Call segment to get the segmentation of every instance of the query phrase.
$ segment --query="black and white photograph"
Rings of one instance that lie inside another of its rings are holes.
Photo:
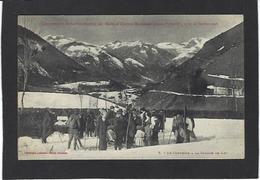
[[[18,160],[128,160],[183,159],[190,160],[197,159],[201,160],[216,159],[245,159],[245,118],[244,37],[244,18],[242,14],[187,15],[17,15],[17,148]]]

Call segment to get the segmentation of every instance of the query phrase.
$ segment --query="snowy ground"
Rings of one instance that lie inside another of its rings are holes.
[[[68,136],[67,134],[61,135],[56,132],[47,139],[48,143],[43,145],[39,139],[33,139],[29,137],[20,137],[18,140],[18,156],[19,160],[56,159],[76,159],[80,160],[89,159],[244,159],[244,120],[218,119],[195,119],[196,126],[194,131],[197,136],[197,140],[192,139],[190,143],[175,144],[173,137],[169,140],[171,126],[172,122],[171,119],[167,119],[166,124],[166,130],[163,137],[163,133],[159,133],[159,138],[160,146],[141,147],[130,149],[123,149],[120,151],[115,151],[111,145],[107,151],[100,151],[96,150],[97,138],[88,138],[80,140],[87,150],[79,150],[75,151],[73,150],[67,151],[67,144]]]

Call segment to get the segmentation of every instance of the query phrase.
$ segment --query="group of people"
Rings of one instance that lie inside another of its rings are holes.
[[[73,147],[76,151],[76,149],[84,148],[80,139],[85,136],[90,137],[94,136],[98,138],[97,147],[100,150],[107,150],[108,144],[113,145],[115,150],[121,150],[124,146],[128,149],[134,147],[159,145],[159,140],[158,136],[159,132],[163,132],[165,127],[166,115],[164,110],[155,110],[149,111],[144,108],[137,110],[130,105],[126,109],[112,106],[108,109],[99,109],[98,113],[89,110],[81,111],[76,109],[71,112],[66,122],[66,126],[68,129],[69,138],[68,143],[68,149],[70,149],[72,141],[74,140]],[[178,114],[173,117],[172,132],[174,132],[176,143],[189,142],[191,137],[197,139],[193,131],[195,124],[194,120],[181,114]],[[53,128],[43,128],[42,133],[42,142],[46,143],[46,137],[52,133],[48,130]],[[43,123],[45,127],[51,126],[51,124],[46,122],[52,117],[50,117],[50,110],[45,114]]]
[[[157,112],[159,111],[153,111],[152,114],[147,111],[143,108],[141,110],[137,110],[130,106],[125,109],[116,108],[111,106],[109,110],[104,109],[100,109],[100,115],[98,116],[96,132],[99,139],[99,150],[106,150],[109,143],[114,143],[115,150],[121,150],[124,143],[127,149],[131,148],[135,146],[144,146],[157,145],[159,144],[158,137],[158,132],[164,128],[163,126],[165,121],[165,116],[163,111]]]
[[[99,109],[99,114],[96,116],[88,112],[81,114],[76,110],[70,115],[66,124],[69,128],[69,136],[68,147],[69,149],[74,138],[74,149],[83,148],[82,144],[80,140],[83,136],[84,131],[86,136],[97,136],[98,140],[98,146],[97,144],[99,150],[106,150],[109,144],[113,144],[116,151],[117,150],[122,150],[124,143],[127,149],[138,146],[142,146],[159,145],[158,133],[164,129],[165,116],[164,111],[152,111],[151,113],[143,108],[141,110],[137,110],[129,106],[125,109],[117,107],[111,106],[108,110],[104,109]]]

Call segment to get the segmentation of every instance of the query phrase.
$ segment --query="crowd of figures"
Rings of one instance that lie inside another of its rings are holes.
[[[73,150],[84,148],[80,140],[84,137],[97,137],[97,141],[96,145],[99,150],[106,150],[109,145],[113,145],[116,150],[120,150],[124,147],[129,148],[137,147],[159,145],[158,133],[162,131],[164,139],[164,134],[166,115],[164,110],[155,110],[149,111],[144,108],[138,110],[130,106],[124,109],[117,107],[112,106],[108,109],[99,109],[98,114],[90,110],[83,111],[77,110],[73,110],[70,113],[66,122],[66,126],[69,136],[68,145],[68,149],[70,149],[73,140]],[[178,113],[173,116],[172,127],[172,132],[169,138],[169,143],[173,132],[176,143],[190,142],[190,137],[196,139],[193,129],[195,128],[195,124],[194,119],[182,113]],[[42,142],[45,143],[47,138],[52,132],[53,128],[52,126],[53,122],[51,117],[53,113],[48,109],[43,117],[42,135]]]
[[[157,145],[159,144],[158,137],[158,132],[164,129],[163,125],[165,120],[164,112],[162,111],[158,112],[154,111],[152,116],[145,111],[145,109],[141,109],[141,112],[133,108],[128,108],[124,110],[120,109],[117,109],[112,106],[107,112],[104,108],[100,110],[100,114],[98,118],[96,132],[97,130],[97,135],[99,139],[99,150],[106,150],[107,146],[107,143],[114,143],[115,150],[122,149],[124,143],[126,144],[126,148],[131,148],[134,146],[144,146]]]

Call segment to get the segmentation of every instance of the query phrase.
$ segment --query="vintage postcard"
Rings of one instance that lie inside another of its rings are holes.
[[[244,65],[244,30],[243,15],[226,15],[216,14],[214,15],[61,15],[18,15],[17,28],[17,94],[18,130],[17,134],[18,160],[115,160],[188,159],[245,159],[245,131],[244,120],[245,116]]]

